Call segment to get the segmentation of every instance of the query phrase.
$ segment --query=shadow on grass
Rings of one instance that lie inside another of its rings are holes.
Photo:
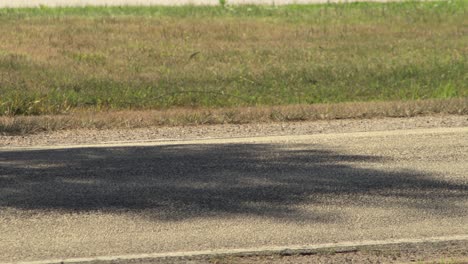
[[[450,210],[454,215],[461,211],[451,201],[455,199],[466,199],[468,189],[466,185],[437,180],[426,174],[413,171],[388,171],[363,168],[371,163],[386,161],[381,157],[342,154],[311,145],[290,145],[246,144],[215,145],[184,145],[141,147],[124,147],[8,152],[0,152],[0,207],[40,210],[58,210],[66,212],[76,212],[99,211],[116,213],[129,211],[142,210],[155,219],[170,221],[209,216],[250,215],[297,220],[329,221],[330,217],[340,219],[340,215],[316,214],[299,209],[301,205],[335,204],[364,206],[363,199],[367,205],[375,203],[383,207],[409,207],[419,210],[430,210],[434,213]]]

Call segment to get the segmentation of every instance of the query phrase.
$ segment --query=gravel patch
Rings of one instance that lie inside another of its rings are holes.
[[[441,115],[439,116],[427,116],[404,118],[358,119],[328,120],[305,122],[272,123],[211,125],[168,127],[156,127],[133,129],[94,130],[88,129],[57,131],[21,136],[0,136],[0,147],[31,146],[44,146],[104,143],[121,142],[163,141],[243,137],[322,134],[373,131],[426,128],[449,127],[468,127],[468,115]]]
[[[468,263],[468,241],[460,241],[458,242],[428,243],[420,244],[408,244],[380,247],[365,247],[352,250],[327,250],[310,254],[302,254],[292,255],[284,254],[268,256],[244,257],[222,258],[210,260],[210,263],[249,263],[253,264],[258,263],[275,263],[279,264],[292,263],[302,264],[303,263]]]
[[[168,263],[176,264],[183,263],[205,263],[228,264],[234,263],[241,264],[263,264],[265,263],[280,264],[325,263],[468,263],[468,241],[450,241],[448,242],[425,243],[411,244],[403,244],[380,246],[370,246],[342,249],[329,249],[311,252],[292,254],[285,252],[281,254],[249,256],[222,256],[207,258],[184,258],[135,260],[113,261],[114,264],[123,263],[139,263],[137,264]],[[92,262],[97,264],[102,262]]]

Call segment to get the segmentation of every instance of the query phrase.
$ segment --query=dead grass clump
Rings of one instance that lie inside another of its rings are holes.
[[[234,124],[323,120],[361,118],[398,117],[407,117],[436,114],[447,114],[468,115],[468,99],[447,99],[445,100],[401,101],[383,102],[369,102],[305,105],[278,106],[272,107],[245,107],[214,109],[191,109],[183,108],[168,110],[129,111],[111,111],[105,112],[81,111],[66,115],[21,116],[5,117],[0,117],[0,134],[28,134],[46,131],[66,130],[83,128],[94,129],[133,128],[157,126],[170,126],[220,124]]]

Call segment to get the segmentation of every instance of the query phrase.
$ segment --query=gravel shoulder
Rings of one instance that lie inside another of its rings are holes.
[[[190,258],[156,259],[116,261],[112,263],[138,263],[142,264],[163,263],[207,263],[226,264],[237,263],[241,264],[245,263],[260,264],[268,263],[277,264],[295,263],[299,264],[306,263],[468,263],[468,241],[449,241],[445,242],[422,243],[412,244],[402,244],[379,246],[366,246],[350,248],[344,248],[326,249],[308,252],[292,253],[287,251],[276,254],[208,257]],[[96,263],[104,263],[102,262],[93,262]]]
[[[0,147],[18,147],[41,146],[72,145],[120,142],[133,142],[187,140],[222,138],[253,137],[271,136],[325,134],[336,133],[394,130],[445,127],[468,127],[468,115],[438,115],[436,116],[425,116],[406,118],[357,119],[351,119],[302,122],[272,123],[212,125],[165,127],[156,127],[133,129],[123,129],[101,130],[85,129],[48,132],[23,136],[0,136]]]
[[[374,246],[346,249],[333,249],[301,254],[288,254],[288,253],[266,256],[223,257],[210,259],[209,263],[250,263],[254,264],[267,263],[275,263],[279,264],[292,263],[302,264],[303,263],[468,263],[468,241],[452,241],[450,242],[427,243],[417,244],[405,244],[386,246]]]

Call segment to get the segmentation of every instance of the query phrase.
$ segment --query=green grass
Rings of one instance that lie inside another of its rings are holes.
[[[260,6],[250,5],[228,6],[226,1],[220,1],[220,6],[117,6],[101,7],[97,6],[75,7],[52,7],[42,6],[38,8],[6,8],[0,9],[0,15],[2,19],[21,19],[36,17],[58,18],[62,17],[77,16],[89,18],[123,16],[140,16],[156,18],[166,17],[187,18],[244,18],[248,17],[257,18],[265,18],[286,19],[297,22],[314,21],[328,21],[332,18],[347,19],[364,22],[363,18],[369,21],[384,20],[388,17],[398,17],[411,20],[422,20],[447,19],[446,14],[464,14],[466,7],[466,1],[460,0],[450,0],[448,1],[426,1],[422,2],[416,1],[410,1],[387,3],[358,2],[343,4],[336,4],[332,3],[326,4],[300,5],[270,6]]]
[[[275,6],[258,6],[108,7],[0,9],[0,115],[31,115],[67,113],[79,109],[103,110],[160,109],[179,107],[219,108],[224,107],[285,105],[347,102],[463,98],[468,96],[467,50],[468,36],[467,0],[433,2],[369,3]]]

